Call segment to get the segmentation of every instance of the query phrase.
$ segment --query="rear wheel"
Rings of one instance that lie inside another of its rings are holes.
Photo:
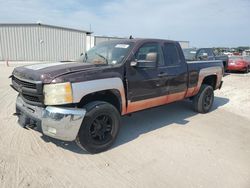
[[[112,105],[106,102],[98,101],[94,101],[84,106],[87,112],[83,121],[76,140],[77,145],[83,149],[91,153],[98,153],[106,150],[111,147],[115,140],[118,134],[120,125],[120,115],[117,109]]]
[[[193,101],[194,110],[197,112],[201,113],[205,113],[209,112],[213,104],[214,98],[214,94],[213,87],[209,85],[203,84],[200,89],[200,90],[196,96],[194,96]]]

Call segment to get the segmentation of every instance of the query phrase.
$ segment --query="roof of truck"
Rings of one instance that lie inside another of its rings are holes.
[[[150,42],[155,41],[160,42],[164,41],[162,42],[179,42],[177,41],[169,40],[161,39],[147,38],[135,38],[131,39],[123,39],[115,40],[117,43],[117,41],[126,42],[148,42],[146,41]]]

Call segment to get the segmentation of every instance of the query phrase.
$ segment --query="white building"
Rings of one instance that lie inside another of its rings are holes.
[[[38,24],[33,23],[27,24],[8,24],[10,23],[2,24],[0,22],[0,61],[57,61],[74,60],[78,58],[81,54],[95,45],[101,42],[111,40],[124,39],[124,37],[94,36],[91,35],[92,32],[83,30],[76,29],[43,24],[38,23]],[[189,41],[179,41],[182,48],[189,48]]]
[[[87,36],[91,34],[91,32],[87,31],[69,28],[55,26],[43,24],[0,24],[0,60],[14,60],[23,61],[21,60],[30,61],[55,61],[76,59],[80,54],[86,50],[87,40]]]

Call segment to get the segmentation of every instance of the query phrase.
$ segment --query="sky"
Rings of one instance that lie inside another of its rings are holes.
[[[126,37],[132,36],[142,38],[161,38],[166,39],[190,41],[190,45],[194,47],[227,47],[250,46],[250,0],[105,0],[61,0],[57,1],[53,0],[0,0],[0,23],[35,23],[39,21],[41,23],[74,28],[93,31],[95,35]]]

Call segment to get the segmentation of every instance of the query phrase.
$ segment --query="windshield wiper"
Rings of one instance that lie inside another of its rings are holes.
[[[106,64],[108,64],[108,59],[102,55],[96,52],[95,53],[95,54],[102,58],[103,59],[104,59]]]

